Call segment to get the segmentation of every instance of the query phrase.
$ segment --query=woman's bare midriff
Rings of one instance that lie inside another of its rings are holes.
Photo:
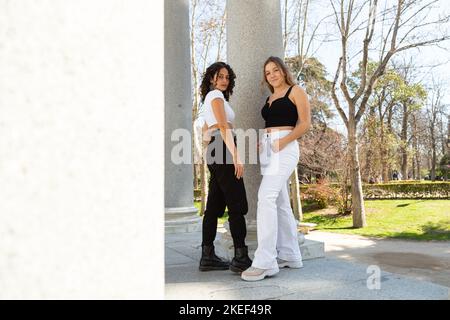
[[[279,127],[274,127],[264,128],[265,132],[270,132],[286,130],[291,130],[295,128],[292,126],[281,126]]]

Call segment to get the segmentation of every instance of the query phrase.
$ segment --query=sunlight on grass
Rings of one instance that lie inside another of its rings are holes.
[[[316,229],[325,231],[376,237],[382,237],[399,238],[421,240],[450,240],[450,200],[373,200],[371,201],[365,201],[367,225],[367,227],[358,229],[352,227],[352,219],[351,215],[345,216],[334,214],[320,214],[320,209],[304,214],[304,222],[311,222],[319,224]]]
[[[375,237],[382,237],[408,239],[423,240],[450,240],[450,200],[367,200],[365,204],[366,211],[367,227],[358,229],[352,227],[352,215],[345,216],[337,214],[320,214],[321,210],[316,209],[313,204],[306,204],[308,210],[304,210],[304,222],[310,222],[318,224],[316,229],[324,231]],[[225,215],[218,220],[221,225],[229,219],[226,211]],[[200,202],[194,202],[195,207],[200,211]]]

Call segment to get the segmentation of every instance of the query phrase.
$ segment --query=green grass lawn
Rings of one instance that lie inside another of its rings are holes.
[[[344,215],[335,214],[336,210],[330,208],[322,210],[318,209],[316,205],[306,202],[302,203],[304,214],[303,222],[312,222],[318,224],[316,230],[374,237],[399,238],[403,239],[426,240],[450,240],[450,200],[365,200],[367,227],[358,229],[352,227],[352,219],[351,215],[342,216]],[[223,224],[228,218],[227,211],[224,216],[219,219],[219,224]],[[194,202],[195,206],[200,210],[200,202]]]
[[[308,212],[310,210],[304,210],[304,222],[311,222],[319,224],[316,228],[318,230],[375,237],[401,238],[405,239],[424,240],[450,240],[450,200],[373,200],[371,201],[365,201],[367,227],[357,229],[352,227],[352,219],[351,215],[344,216],[332,213],[336,210],[315,210]]]

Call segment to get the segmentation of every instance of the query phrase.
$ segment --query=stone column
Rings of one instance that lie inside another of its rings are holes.
[[[171,141],[173,130],[182,129],[192,134],[191,72],[190,68],[189,4],[189,0],[173,0],[164,2],[164,28],[165,36],[164,45],[165,55],[164,59],[165,75],[164,85],[165,95],[165,226],[166,232],[187,232],[200,230],[201,219],[197,214],[198,210],[193,205],[193,163],[174,164],[171,159],[172,149],[179,141]],[[189,136],[188,146],[192,143]]]
[[[227,0],[227,54],[228,62],[237,75],[236,86],[231,100],[236,113],[236,127],[246,130],[251,128],[256,129],[264,128],[264,123],[260,111],[267,97],[271,93],[261,84],[263,63],[270,56],[284,57],[282,38],[280,1],[270,0],[251,0],[245,1]],[[249,211],[247,216],[250,232],[256,227],[257,192],[261,181],[260,169],[258,164],[246,164],[244,178],[249,206]]]
[[[261,84],[263,77],[263,65],[266,59],[270,56],[284,57],[280,1],[274,0],[227,0],[227,60],[237,75],[236,84],[231,102],[236,114],[236,128],[249,129],[260,129],[265,127],[260,112],[265,100],[270,93],[266,86]],[[257,245],[256,240],[256,215],[258,190],[261,180],[259,164],[245,164],[244,179],[249,207],[249,211],[246,217],[248,233],[246,241],[250,251],[254,251]],[[220,253],[230,259],[233,254],[231,237],[228,230],[216,243],[222,249]],[[303,234],[299,233],[299,241],[302,245],[304,241]],[[246,151],[248,157],[249,147]]]

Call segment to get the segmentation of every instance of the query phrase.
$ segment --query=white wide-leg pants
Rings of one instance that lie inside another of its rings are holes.
[[[288,190],[288,181],[298,162],[299,156],[299,147],[297,141],[293,141],[280,151],[275,153],[271,148],[271,144],[276,140],[285,136],[291,132],[290,130],[283,130],[264,134],[261,140],[261,146],[260,157],[262,180],[258,194],[257,217],[257,233],[258,245],[252,265],[254,267],[262,269],[278,269],[277,257],[283,260],[292,261],[301,261],[302,259],[298,242],[298,238],[297,223],[295,219],[291,208]]]

